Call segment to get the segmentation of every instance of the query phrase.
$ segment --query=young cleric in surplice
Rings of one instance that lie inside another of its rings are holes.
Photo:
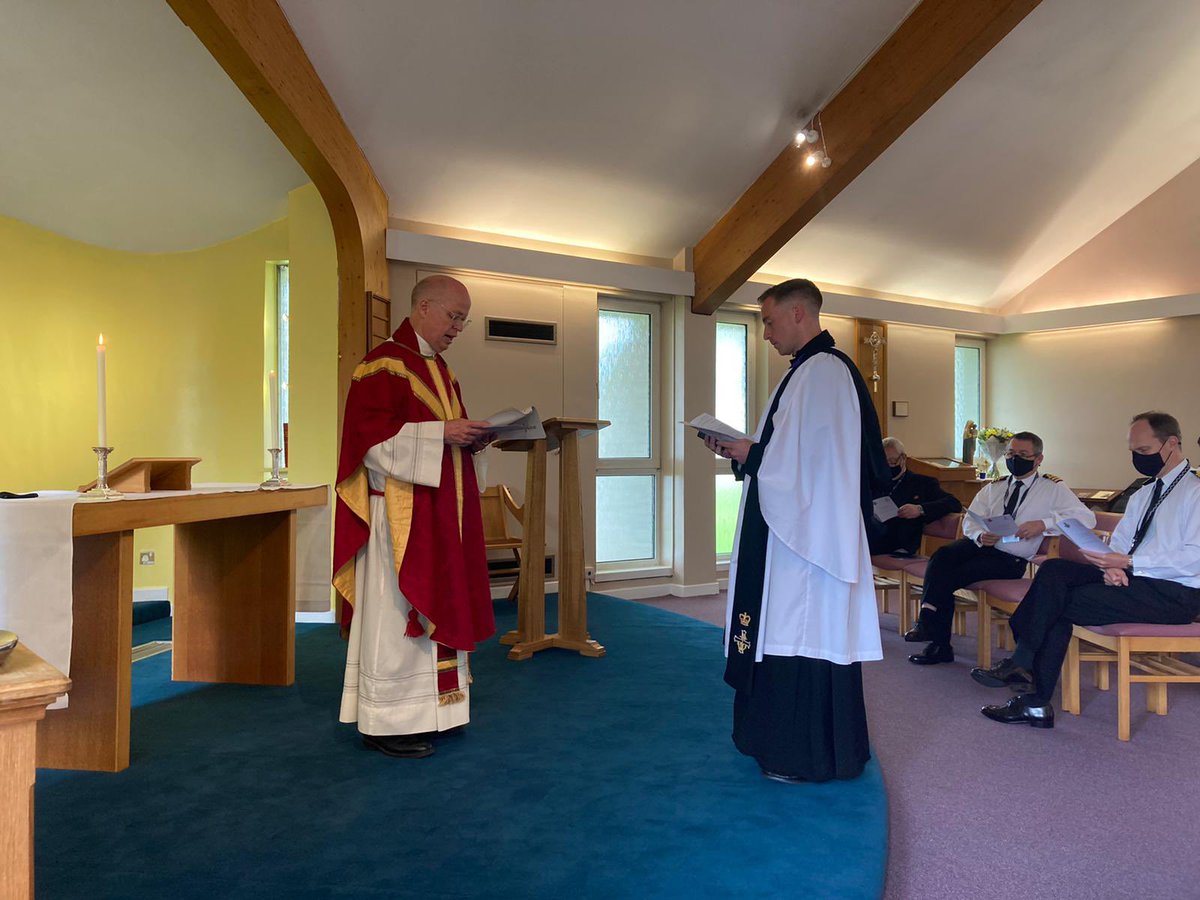
[[[756,758],[765,776],[782,781],[820,781],[858,777],[870,757],[860,662],[883,658],[865,522],[871,515],[873,498],[886,493],[890,479],[877,417],[862,376],[820,325],[821,292],[809,280],[793,279],[767,290],[760,298],[765,339],[793,362],[776,390],[753,439],[724,443],[706,437],[710,449],[734,461],[734,474],[743,481],[743,495],[730,570],[726,636],[726,680],[735,690],[733,739],[739,751]]]

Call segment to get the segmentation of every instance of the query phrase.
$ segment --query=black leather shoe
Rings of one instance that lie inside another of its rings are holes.
[[[768,779],[790,784],[799,784],[806,783],[806,779],[796,776],[791,776],[773,772],[762,768],[762,774]]]
[[[434,753],[433,745],[429,742],[411,735],[379,736],[361,734],[364,746],[392,757],[416,759],[428,757]]]
[[[1012,659],[1008,658],[998,662],[988,669],[977,667],[971,670],[972,679],[985,686],[992,687],[1007,687],[1020,692],[1027,693],[1033,691],[1033,676],[1029,671],[1013,663]]]
[[[981,710],[982,714],[991,720],[1007,724],[1028,724],[1033,727],[1047,729],[1054,727],[1054,714],[1053,707],[1049,705],[1039,706],[1031,706],[1022,696],[1014,696],[1006,704],[985,706]]]
[[[906,642],[927,642],[932,640],[932,636],[925,631],[919,622],[902,636]]]
[[[909,662],[918,665],[931,665],[954,662],[955,657],[952,646],[947,644],[930,643],[921,654],[913,654],[908,657]]]

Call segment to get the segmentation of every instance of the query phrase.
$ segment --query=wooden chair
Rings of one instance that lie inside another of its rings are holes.
[[[507,599],[514,602],[518,594],[522,539],[515,537],[508,531],[508,523],[505,513],[506,509],[519,524],[524,524],[523,507],[517,505],[507,485],[500,484],[486,488],[480,495],[481,508],[486,550],[511,550],[514,555],[517,573]]]
[[[918,617],[915,613],[919,606],[919,589],[924,585],[924,576],[930,557],[937,549],[952,542],[961,536],[963,513],[954,513],[946,516],[926,526],[923,533],[920,558],[915,558],[904,563],[901,579],[899,614],[899,630],[901,634],[909,630]]]
[[[888,554],[881,554],[871,556],[874,585],[879,613],[891,613],[888,600],[889,593],[895,591],[899,596],[903,607],[903,579],[906,565],[921,560],[920,556],[899,557]]]
[[[1104,691],[1108,688],[1108,665],[1115,663],[1117,669],[1118,739],[1130,741],[1131,683],[1147,683],[1147,709],[1158,715],[1167,715],[1167,683],[1200,683],[1200,667],[1174,656],[1180,653],[1200,653],[1200,620],[1186,625],[1159,625],[1139,623],[1123,623],[1099,626],[1074,626],[1062,677],[1062,704],[1065,711],[1079,716],[1081,711],[1079,666],[1082,661],[1097,664],[1097,686]]]
[[[1147,683],[1147,709],[1158,715],[1167,715],[1167,683],[1200,683],[1200,667],[1177,657],[1179,653],[1200,653],[1200,620],[1186,625],[1157,625],[1145,623],[1122,623],[1099,626],[1074,626],[1062,675],[1062,704],[1065,711],[1077,715],[1081,713],[1080,683],[1080,664],[1087,661],[1095,664],[1094,676],[1097,689],[1108,691],[1110,684],[1110,665],[1115,664],[1117,673],[1118,739],[1129,742],[1131,736],[1131,684]],[[1122,517],[1117,513],[1097,512],[1097,531],[1110,535]]]

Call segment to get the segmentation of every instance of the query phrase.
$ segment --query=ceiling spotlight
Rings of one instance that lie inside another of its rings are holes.
[[[817,142],[819,135],[817,131],[813,129],[806,129],[802,128],[796,132],[795,139],[795,143],[797,147],[801,147],[807,144],[812,144]]]

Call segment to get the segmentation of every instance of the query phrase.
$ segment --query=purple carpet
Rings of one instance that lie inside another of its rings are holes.
[[[1090,664],[1083,664],[1082,717],[1065,714],[1056,698],[1056,728],[1047,731],[993,723],[978,714],[981,704],[1004,702],[1011,694],[979,686],[968,677],[976,654],[975,636],[957,637],[955,664],[918,668],[905,659],[924,645],[905,644],[896,632],[896,617],[882,615],[884,661],[863,665],[872,742],[888,788],[890,839],[886,898],[904,898],[1051,898],[1200,897],[1200,776],[1196,760],[1200,734],[1200,686],[1173,685],[1168,688],[1169,716],[1159,718],[1146,710],[1144,686],[1134,685],[1131,742],[1116,739],[1116,694],[1094,689]],[[719,625],[724,623],[724,597],[650,599],[644,602]]]

